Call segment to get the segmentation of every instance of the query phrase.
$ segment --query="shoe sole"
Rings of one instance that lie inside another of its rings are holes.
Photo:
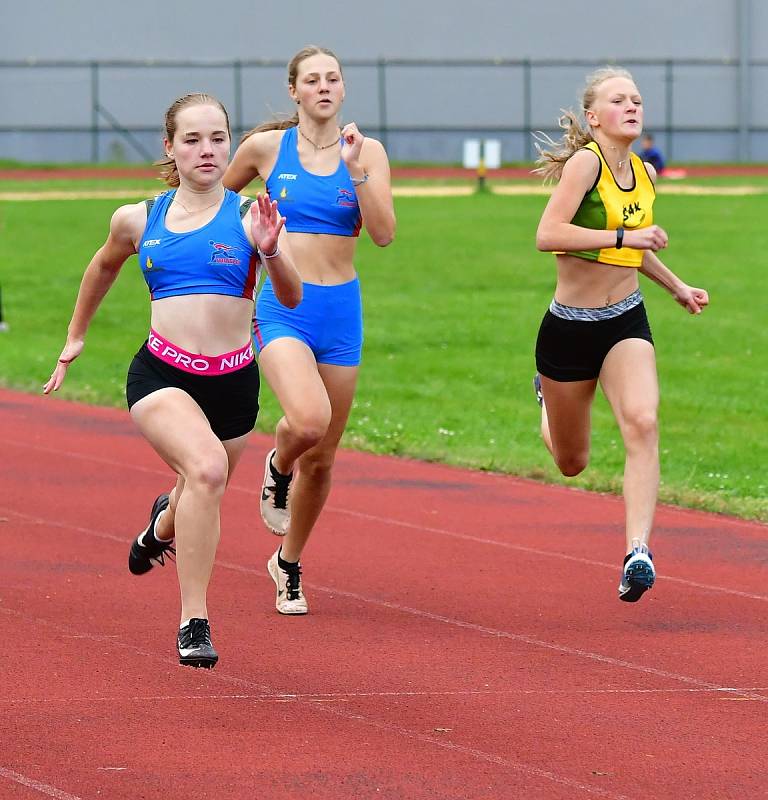
[[[190,656],[186,657],[179,657],[179,661],[180,665],[196,668],[211,669],[215,666],[218,660],[218,657],[214,658],[208,657],[197,657]]]
[[[624,593],[619,595],[619,599],[625,602],[637,602],[644,593],[653,587],[655,580],[655,574],[648,564],[641,561],[629,567],[626,572],[626,578],[630,586]]]
[[[273,527],[267,520],[262,510],[261,512],[261,517],[263,522],[267,528],[269,532],[275,535],[280,537],[284,537],[287,533],[287,531],[279,530]]]
[[[278,578],[273,569],[273,563],[276,570],[278,566],[270,559],[267,563],[268,571],[276,586],[279,592],[279,585]],[[280,614],[288,616],[299,616],[308,614],[308,609],[301,611],[284,611],[279,608],[276,599],[275,607]]]

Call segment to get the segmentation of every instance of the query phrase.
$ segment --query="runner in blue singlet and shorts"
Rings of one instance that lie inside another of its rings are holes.
[[[330,50],[309,46],[295,55],[288,66],[288,91],[298,110],[290,120],[267,122],[245,135],[224,178],[225,185],[237,192],[260,176],[285,219],[292,257],[303,280],[303,301],[297,309],[286,309],[275,301],[273,282],[266,280],[257,302],[254,331],[260,367],[284,411],[276,429],[275,446],[266,456],[261,505],[263,522],[274,533],[285,538],[266,566],[276,585],[276,607],[281,614],[307,614],[308,607],[301,585],[300,556],[330,492],[332,467],[354,396],[363,339],[360,289],[353,261],[357,239],[362,226],[377,245],[384,247],[393,240],[395,225],[388,159],[380,142],[363,136],[353,122],[339,128],[339,115],[345,92],[341,64]]]
[[[126,260],[136,253],[152,298],[150,334],[129,367],[126,394],[131,416],[154,449],[178,475],[175,487],[155,499],[147,526],[132,543],[127,563],[132,574],[142,575],[175,553],[181,596],[181,622],[176,640],[179,659],[182,665],[210,668],[219,660],[211,640],[206,596],[220,533],[220,506],[225,487],[244,449],[258,413],[259,376],[251,340],[254,291],[263,264],[281,302],[293,308],[301,302],[301,280],[289,257],[283,218],[269,198],[260,195],[255,203],[224,188],[222,180],[229,159],[230,131],[227,113],[219,101],[206,94],[189,94],[176,100],[166,112],[166,158],[158,162],[164,179],[172,189],[151,200],[119,207],[112,217],[108,238],[86,267],[62,354],[44,392],[59,390],[71,362],[81,354],[88,325]]]

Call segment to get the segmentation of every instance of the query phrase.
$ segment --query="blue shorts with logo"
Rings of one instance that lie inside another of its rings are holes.
[[[313,353],[318,363],[342,366],[356,366],[360,364],[363,339],[363,324],[361,295],[358,277],[351,281],[336,285],[303,284],[303,300],[295,309],[286,308],[276,299],[270,279],[266,279],[257,299],[254,322],[254,340],[259,353],[273,340],[283,337],[295,338],[305,343]]]

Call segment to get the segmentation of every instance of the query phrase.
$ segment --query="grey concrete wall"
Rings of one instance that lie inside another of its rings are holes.
[[[502,139],[504,160],[524,160],[531,154],[531,139],[522,130],[526,125],[551,131],[560,108],[575,105],[585,73],[602,62],[613,61],[630,65],[645,98],[647,128],[659,131],[658,142],[677,160],[736,160],[744,149],[744,105],[753,130],[746,140],[750,157],[768,160],[768,60],[768,4],[756,0],[647,0],[643,3],[596,0],[588,5],[556,0],[546,3],[493,0],[468,4],[443,0],[328,2],[261,3],[233,0],[218,6],[197,0],[180,3],[29,0],[24,3],[0,1],[0,159],[79,161],[116,159],[143,160],[142,153],[160,153],[160,125],[165,108],[178,94],[203,89],[219,96],[233,115],[235,127],[250,127],[275,112],[288,111],[284,63],[303,45],[314,42],[333,48],[346,63],[347,101],[344,113],[374,135],[381,135],[380,76],[375,66],[354,66],[355,60],[437,59],[458,61],[454,66],[387,66],[385,78],[387,146],[394,160],[459,161],[462,140],[473,133]],[[92,135],[93,71],[88,67],[22,67],[18,62],[51,61],[111,61],[119,59],[200,61],[200,66],[103,66],[98,71],[98,99],[104,109],[97,142]],[[524,66],[467,66],[460,59],[533,59],[528,96]],[[746,105],[740,93],[743,82],[737,61],[745,49],[757,63],[750,67]],[[274,58],[279,67],[244,66],[239,83],[230,62]],[[114,117],[130,134],[110,132],[107,117]],[[579,61],[577,65],[536,65],[537,60]],[[738,20],[745,9],[749,18],[744,34]],[[675,59],[675,67],[644,62]]]

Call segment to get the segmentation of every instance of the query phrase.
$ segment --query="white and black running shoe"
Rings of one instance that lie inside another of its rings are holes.
[[[175,555],[175,550],[173,546],[173,539],[159,541],[155,535],[155,526],[160,515],[169,507],[169,494],[162,494],[156,498],[152,508],[148,526],[134,541],[130,549],[128,564],[131,573],[137,575],[144,574],[153,568],[154,563],[164,566],[166,554],[171,560]]]
[[[300,563],[292,564],[285,562],[280,563],[281,559],[279,559],[280,549],[277,550],[267,563],[268,571],[276,585],[276,608],[283,615],[303,615],[308,613],[308,605],[301,586],[301,568]]]
[[[656,577],[656,573],[651,554],[646,544],[641,544],[638,540],[634,540],[632,552],[625,557],[622,575],[618,591],[620,600],[627,602],[637,602],[644,593],[653,587]]]
[[[293,477],[293,472],[287,475],[278,472],[272,462],[276,450],[272,449],[267,455],[266,459],[260,506],[261,516],[268,529],[277,535],[283,536],[287,533],[290,522],[289,496]]]
[[[537,403],[541,408],[543,405],[543,396],[541,384],[541,379],[539,373],[535,373],[533,380],[533,387]]]
[[[218,661],[218,655],[212,645],[209,620],[199,618],[191,618],[189,622],[179,629],[177,640],[177,646],[180,664],[198,668],[212,669]]]

